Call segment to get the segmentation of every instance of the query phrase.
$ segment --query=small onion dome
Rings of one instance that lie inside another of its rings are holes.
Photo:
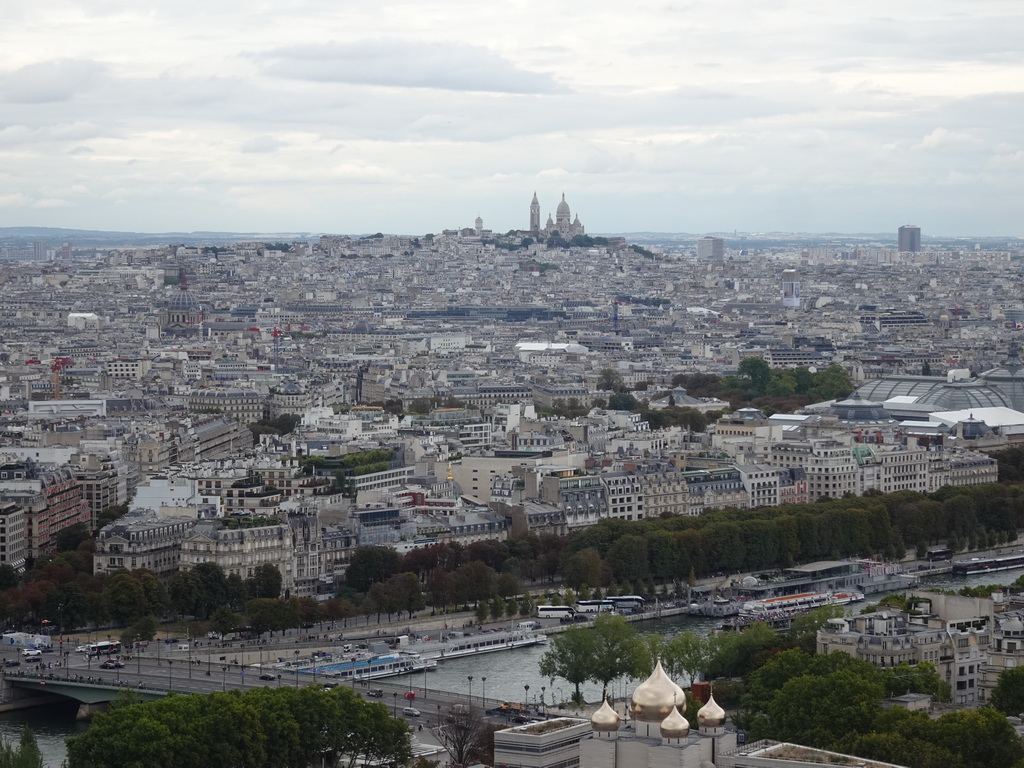
[[[726,716],[726,712],[716,702],[712,694],[705,705],[699,709],[697,714],[699,726],[703,728],[717,728],[721,727],[725,724]]]
[[[617,712],[610,706],[606,697],[600,708],[591,716],[591,726],[594,731],[603,732],[617,732],[619,728],[621,719]]]
[[[677,707],[673,706],[671,712],[660,724],[660,733],[663,738],[682,738],[686,737],[689,731],[690,727],[689,723],[681,713]]]
[[[685,701],[685,695],[681,688],[672,681],[664,671],[659,659],[651,675],[646,681],[636,688],[632,695],[632,708],[634,719],[651,723],[659,723],[667,717],[671,709],[675,708],[675,702],[680,699]]]

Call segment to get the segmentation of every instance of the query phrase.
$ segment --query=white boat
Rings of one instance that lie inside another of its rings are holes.
[[[840,605],[865,599],[864,595],[858,592],[812,592],[786,596],[761,599],[745,603],[740,610],[740,616],[749,619],[765,619],[785,617],[809,611],[819,607],[830,605]]]
[[[344,681],[351,680],[362,681],[394,676],[433,669],[437,666],[435,660],[423,658],[419,654],[403,652],[381,655],[344,657],[339,661],[316,665],[316,672],[328,677]],[[303,669],[303,673],[313,671],[310,669]]]
[[[440,661],[448,659],[493,652],[503,651],[546,643],[548,639],[545,634],[523,631],[487,631],[477,634],[467,634],[453,633],[441,642],[418,642],[409,644],[408,649],[425,659]]]

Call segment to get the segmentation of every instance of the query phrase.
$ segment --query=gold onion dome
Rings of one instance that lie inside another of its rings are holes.
[[[689,723],[676,706],[672,706],[672,710],[666,718],[660,723],[660,732],[662,737],[667,738],[682,738],[686,737],[689,731],[690,727]]]
[[[698,721],[698,725],[703,728],[717,728],[721,727],[725,724],[726,716],[726,712],[718,704],[714,699],[712,694],[705,705],[699,709],[697,715]]]
[[[617,732],[619,728],[621,719],[617,712],[610,706],[606,698],[602,705],[591,717],[591,726],[594,731],[603,732]]]
[[[646,722],[659,723],[665,719],[674,707],[677,700],[685,701],[685,695],[682,689],[671,680],[664,671],[659,659],[653,671],[647,680],[635,689],[632,695],[632,710],[634,719]]]

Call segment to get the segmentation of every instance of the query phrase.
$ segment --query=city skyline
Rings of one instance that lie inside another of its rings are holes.
[[[556,7],[526,2],[474,11],[447,1],[429,5],[299,2],[279,11],[234,3],[147,8],[114,0],[100,4],[70,1],[10,9],[0,87],[5,119],[0,126],[0,225],[146,231],[428,232],[443,226],[471,227],[477,215],[492,230],[527,229],[529,196],[537,190],[542,221],[554,213],[562,192],[591,232],[888,232],[911,220],[929,236],[1017,236],[1024,145],[1013,129],[1019,122],[1022,65],[1015,46],[1024,13],[1007,2],[902,4],[898,9],[877,2],[825,8],[795,2],[759,7],[722,4]]]

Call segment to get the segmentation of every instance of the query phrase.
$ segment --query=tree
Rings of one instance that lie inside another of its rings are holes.
[[[152,616],[145,616],[136,621],[121,634],[121,643],[129,647],[138,641],[150,641],[154,639],[159,625],[156,619]]]
[[[746,387],[751,397],[758,397],[766,394],[772,377],[771,370],[768,364],[764,359],[757,357],[746,357],[740,363],[738,369],[739,377]]]
[[[283,581],[282,575],[274,563],[265,563],[256,567],[251,578],[247,580],[246,585],[248,595],[253,598],[269,598],[276,599],[281,596]]]
[[[623,616],[602,613],[595,620],[592,632],[595,636],[595,644],[590,679],[600,683],[606,691],[610,682],[621,677],[640,677],[644,671],[646,656],[645,647],[636,630]]]
[[[401,557],[394,549],[387,547],[357,547],[346,570],[345,577],[345,583],[357,592],[367,592],[372,584],[385,581],[401,569]]]
[[[604,391],[618,392],[624,389],[624,383],[621,374],[613,368],[604,368],[599,373],[597,381],[597,390]]]
[[[118,623],[123,625],[145,615],[147,610],[147,604],[145,592],[142,585],[126,571],[118,571],[111,576],[104,588],[104,594],[110,607],[111,617]]]
[[[1001,672],[997,679],[997,683],[990,696],[989,702],[991,706],[1009,716],[1018,716],[1024,712],[1024,667],[1014,667]]]
[[[715,636],[701,636],[691,632],[683,632],[671,639],[664,647],[663,665],[667,673],[673,677],[685,676],[692,683],[697,681],[707,674],[708,669],[717,647],[717,641]]]
[[[198,612],[201,584],[195,572],[191,570],[179,570],[169,578],[167,587],[170,603],[174,611],[180,616],[194,615]]]
[[[457,704],[450,707],[436,731],[437,739],[449,754],[454,765],[469,765],[471,753],[489,729],[488,724],[477,709],[464,704]]]
[[[219,606],[211,615],[210,619],[213,630],[222,636],[234,631],[241,625],[241,617],[236,614],[227,604]]]
[[[583,682],[591,678],[595,663],[598,645],[597,634],[589,629],[575,626],[569,628],[566,632],[553,636],[547,650],[542,657],[539,664],[539,670],[542,676],[553,679],[557,677],[565,680],[575,687],[573,699],[578,702],[582,701],[580,686]]]
[[[597,586],[605,583],[604,574],[604,564],[600,555],[592,546],[567,556],[562,566],[562,572],[564,580],[571,587],[578,590],[582,585]]]

